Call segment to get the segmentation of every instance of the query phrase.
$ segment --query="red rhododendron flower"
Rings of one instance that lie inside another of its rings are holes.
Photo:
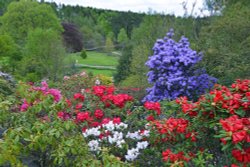
[[[155,119],[153,115],[149,115],[146,119],[148,121],[154,121]]]
[[[106,90],[107,94],[113,94],[115,89],[113,86],[111,87],[107,87]]]
[[[175,154],[176,153],[172,153],[170,149],[165,150],[167,151],[162,152],[163,160],[165,161],[169,161],[173,163],[177,161],[188,161],[191,159],[184,156],[184,152],[182,152],[182,151]]]
[[[101,119],[104,115],[103,111],[99,109],[95,110],[94,114],[97,119]]]
[[[213,100],[215,103],[220,102],[222,102],[224,99],[222,95],[222,91],[216,90],[214,90],[213,93],[215,96]]]
[[[93,122],[89,125],[92,127],[97,127],[101,124],[98,122]]]
[[[148,102],[148,101],[144,103],[144,107],[149,110],[153,110],[156,111],[156,112],[159,116],[161,114],[160,103],[158,102]]]
[[[86,131],[88,128],[87,127],[83,127],[82,129],[82,133],[86,132]]]
[[[102,124],[108,124],[109,123],[111,119],[109,118],[104,118],[101,123]]]
[[[83,104],[82,103],[78,103],[75,107],[76,110],[80,110],[83,106]]]
[[[80,112],[76,114],[78,115],[76,117],[77,121],[83,122],[84,121],[89,119],[90,117],[90,116],[89,112]]]
[[[234,115],[226,119],[225,120],[221,119],[220,122],[224,130],[228,132],[230,131],[234,132],[240,130],[242,130],[244,126],[241,119],[239,119],[237,115]]]
[[[72,104],[70,100],[66,99],[67,106],[70,107],[71,107]]]
[[[182,104],[182,110],[185,114],[186,113],[193,110],[194,108],[193,104],[185,103],[186,104]]]
[[[235,159],[240,162],[245,163],[249,163],[250,161],[250,147],[248,148],[246,148],[241,151],[241,150],[236,149],[232,150],[232,154]]]
[[[247,132],[245,131],[240,131],[238,132],[234,132],[232,135],[233,143],[236,144],[239,142],[243,141],[246,137],[247,136]]]
[[[57,117],[61,119],[65,118],[64,117],[64,112],[61,111],[57,113]]]
[[[100,97],[104,95],[105,91],[105,86],[99,85],[101,86],[94,86],[92,87],[93,91],[93,95],[94,93],[95,95]]]
[[[77,100],[78,99],[82,102],[83,102],[85,98],[84,97],[81,93],[75,93],[74,95],[74,99]]]
[[[116,124],[120,124],[121,122],[121,118],[119,117],[115,117],[117,118],[113,118],[113,123]]]
[[[226,138],[221,138],[220,140],[225,146],[227,144],[227,140],[224,139]]]

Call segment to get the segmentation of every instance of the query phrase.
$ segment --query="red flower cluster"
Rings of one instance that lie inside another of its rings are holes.
[[[86,111],[87,112],[78,112],[76,116],[76,120],[80,122],[85,122],[83,121],[89,120],[90,116],[90,113]]]
[[[103,111],[99,109],[95,110],[94,114],[97,119],[101,119],[104,115]]]
[[[214,103],[214,105],[218,105],[222,107],[224,109],[228,110],[230,114],[235,114],[236,110],[240,109],[241,108],[246,111],[249,111],[250,109],[250,85],[250,80],[237,80],[236,83],[232,84],[232,90],[224,86],[218,86],[218,88],[210,92],[211,95],[214,95],[213,101]]]
[[[249,91],[250,80],[238,80],[240,79],[236,80],[236,83],[232,84],[232,86],[231,87],[235,89],[237,90],[235,91],[245,92]]]
[[[160,103],[158,102],[146,102],[145,101],[144,106],[146,109],[156,111],[156,112],[159,116],[161,113]]]
[[[246,148],[242,150],[240,150],[236,149],[232,150],[232,154],[235,159],[240,162],[246,164],[250,163],[250,147]]]
[[[103,96],[102,99],[102,103],[103,101],[106,106],[107,107],[108,107],[112,104],[113,104],[118,107],[121,108],[123,108],[125,106],[126,102],[134,100],[133,99],[133,97],[126,94],[116,94],[118,95],[113,95]]]
[[[101,86],[93,86],[92,88],[94,96],[95,95],[101,97],[105,95],[113,94],[115,89],[113,88],[115,87],[107,87],[103,85],[99,85]]]
[[[81,100],[79,101],[83,102],[85,98],[84,97],[81,93],[75,93],[74,96],[75,101],[76,100]]]
[[[230,89],[224,86],[216,85],[214,89],[215,90],[210,91],[209,96],[201,96],[198,101],[194,103],[189,101],[186,97],[181,97],[177,99],[176,98],[176,103],[181,105],[182,112],[186,114],[186,112],[190,116],[197,116],[198,114],[198,110],[200,113],[201,111],[203,116],[209,115],[209,118],[214,118],[215,114],[214,112],[217,112],[223,110],[231,114],[237,114],[241,116],[245,113],[240,113],[243,111],[246,113],[250,111],[250,80],[237,80],[236,83],[232,84],[232,89]],[[209,103],[210,105],[209,109],[205,108]],[[210,110],[212,106],[213,110]],[[205,104],[206,106],[202,105]]]
[[[186,161],[186,162],[190,160],[190,158],[189,158],[185,156],[184,157],[184,152],[182,152],[182,151],[175,154],[176,153],[174,153],[169,149],[165,150],[167,151],[162,152],[162,156],[164,161],[169,161],[173,163],[177,162],[178,161]]]
[[[189,123],[189,121],[181,118],[170,118],[164,121],[160,121],[156,120],[157,121],[152,121],[152,124],[153,126],[157,131],[161,136],[162,134],[162,141],[174,141],[178,140],[176,138],[177,135],[183,134],[187,137],[185,138],[191,138],[191,141],[196,141],[196,133],[194,132],[190,132],[187,130]]]
[[[99,97],[100,97],[101,101],[105,104],[106,107],[110,107],[111,105],[112,104],[120,108],[123,108],[125,106],[126,102],[134,100],[133,99],[133,97],[128,95],[129,94],[113,94],[115,89],[113,88],[115,87],[107,87],[102,85],[100,86],[93,86],[93,94]]]
[[[200,103],[199,102],[195,103],[189,102],[187,98],[188,97],[181,97],[176,99],[176,103],[181,105],[181,106],[183,113],[187,114],[192,117],[192,116],[196,116],[198,114],[196,110],[195,112],[194,109],[199,105],[196,105]]]
[[[229,135],[231,135],[233,143],[236,144],[239,142],[250,142],[250,133],[248,132],[250,128],[250,118],[240,118],[236,115],[234,115],[226,119],[222,119],[220,120],[220,124],[221,124],[223,129],[227,132],[230,132]],[[220,140],[224,140],[226,139],[222,139]]]

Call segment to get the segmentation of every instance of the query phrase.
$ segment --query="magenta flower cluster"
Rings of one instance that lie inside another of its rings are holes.
[[[166,35],[163,39],[158,39],[155,44],[153,48],[154,54],[148,58],[150,59],[145,63],[150,69],[147,75],[149,83],[154,85],[152,87],[147,89],[147,94],[142,101],[159,101],[164,99],[171,100],[181,96],[186,96],[190,99],[194,99],[205,92],[207,90],[213,87],[214,83],[218,80],[208,75],[203,69],[196,69],[195,65],[202,60],[202,54],[190,48],[190,44],[187,38],[182,37],[178,43],[172,38],[174,34],[172,28]]]

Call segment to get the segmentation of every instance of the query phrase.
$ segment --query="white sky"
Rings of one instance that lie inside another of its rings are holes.
[[[187,9],[189,16],[191,13],[192,7],[194,2],[196,2],[194,9],[193,15],[195,16],[199,15],[202,16],[207,15],[208,11],[203,11],[203,13],[200,12],[200,9],[203,8],[203,0],[46,0],[44,1],[52,2],[56,2],[57,4],[76,5],[87,7],[92,7],[104,9],[108,9],[115,10],[124,11],[143,12],[148,12],[150,8],[151,9],[160,13],[164,12],[166,14],[174,14],[177,16],[183,16],[184,12],[182,3],[185,2],[187,3]]]

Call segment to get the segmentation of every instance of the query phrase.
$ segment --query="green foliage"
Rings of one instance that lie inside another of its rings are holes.
[[[213,19],[211,25],[203,28],[201,35],[200,42],[200,46],[205,53],[202,66],[208,70],[208,73],[219,79],[220,83],[227,85],[231,84],[235,79],[240,78],[248,78],[249,76],[250,65],[249,52],[249,45],[250,31],[249,33],[250,25],[250,14],[249,7],[244,5],[239,2],[225,9],[222,16],[217,17]]]
[[[109,37],[106,38],[105,47],[105,52],[110,53],[113,51],[114,51],[114,45],[112,39]]]
[[[19,52],[18,54],[18,47],[10,36],[6,34],[1,34],[0,37],[0,69],[2,69],[4,71],[13,71],[17,63],[17,62],[21,57]]]
[[[114,78],[115,84],[117,84],[124,80],[129,76],[130,72],[130,67],[132,55],[132,45],[129,41],[128,43],[125,43],[125,47],[123,48],[121,57],[120,57],[118,66],[117,67],[116,73],[114,74]]]
[[[0,102],[2,98],[3,100],[4,98],[5,97],[13,93],[12,87],[8,81],[3,79],[0,77]]]
[[[107,36],[111,31],[112,33],[112,28],[110,19],[116,15],[116,13],[112,12],[103,12],[103,13],[99,15],[97,22],[97,23],[101,28],[104,36],[105,35]]]
[[[120,43],[124,43],[128,41],[128,37],[126,32],[124,28],[120,29],[117,39],[118,42]]]
[[[64,68],[64,63],[63,63],[66,53],[65,55],[65,50],[63,46],[60,34],[59,34],[55,31],[51,29],[47,30],[39,29],[35,29],[35,30],[30,32],[28,36],[26,45],[25,46],[24,57],[21,63],[22,64],[21,68],[21,72],[20,74],[24,76],[26,75],[30,76],[31,74],[32,78],[37,79],[48,78],[54,81],[58,79],[61,75]],[[33,75],[36,74],[37,78]]]
[[[140,77],[136,79],[132,79],[136,81],[135,83],[129,81],[132,85],[129,86],[137,86],[141,85],[141,87],[145,87],[147,79],[146,78],[147,69],[145,65],[146,60],[148,60],[148,55],[149,57],[152,53],[151,49],[155,40],[156,39],[165,34],[171,26],[172,25],[168,24],[170,22],[169,18],[164,18],[163,16],[159,15],[151,15],[145,17],[139,28],[134,29],[132,35],[131,40],[133,41],[133,45],[131,61],[130,69],[131,73],[134,76],[131,78]]]
[[[14,80],[11,75],[10,75],[6,73],[4,73],[0,71],[0,102],[4,100],[5,100],[5,98],[11,95],[11,93],[12,95],[15,89],[15,84]]]
[[[7,7],[11,2],[16,1],[18,0],[2,0],[4,1],[0,1],[0,16],[4,14],[4,13],[7,9]]]
[[[80,56],[82,59],[86,59],[87,58],[87,54],[85,50],[82,50],[80,54]]]
[[[47,29],[49,28],[59,32],[62,32],[62,27],[59,21],[59,20],[50,6],[45,4],[39,4],[38,2],[30,0],[22,0],[17,2],[13,2],[9,5],[7,10],[1,18],[2,27],[1,25],[2,30],[6,32],[10,35],[12,36],[16,43],[17,43],[23,46],[29,31],[33,30],[37,28]]]

